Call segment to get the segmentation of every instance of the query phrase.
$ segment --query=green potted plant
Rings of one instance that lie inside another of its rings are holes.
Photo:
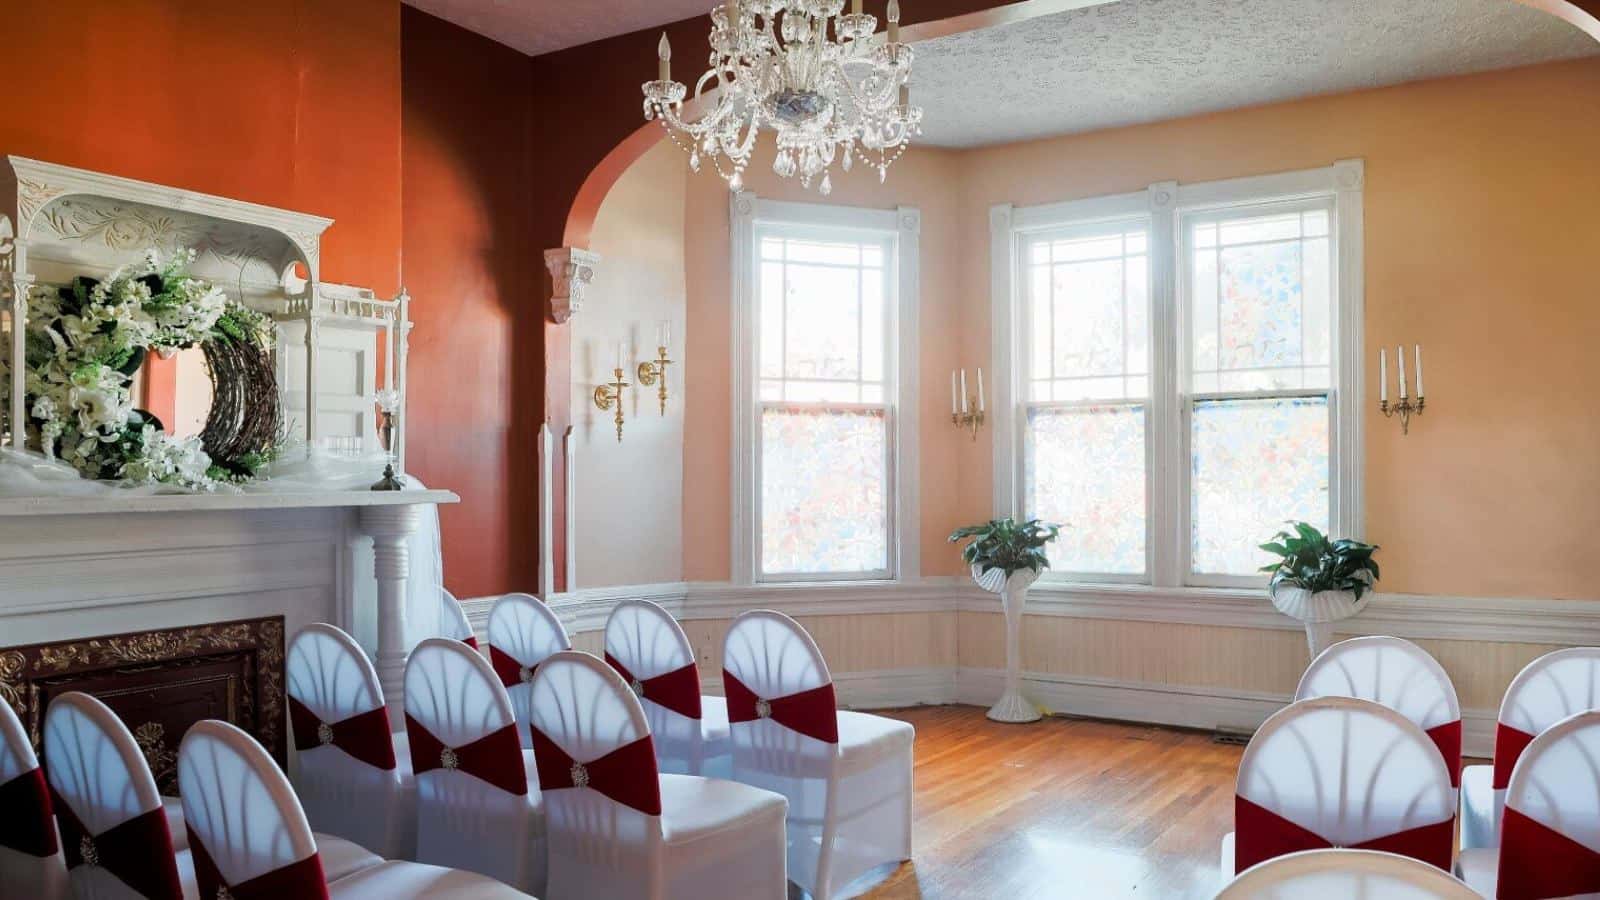
[[[1281,531],[1260,548],[1278,558],[1262,568],[1262,572],[1270,573],[1269,594],[1276,609],[1302,622],[1306,631],[1309,651],[1313,659],[1331,643],[1334,623],[1354,616],[1363,610],[1373,595],[1372,587],[1379,578],[1379,566],[1372,557],[1379,547],[1354,540],[1331,538],[1315,527],[1303,522],[1290,522],[1290,529]]]
[[[948,539],[953,543],[968,541],[962,552],[963,561],[969,566],[974,581],[984,590],[1001,596],[1006,622],[1007,646],[1007,671],[1004,693],[986,714],[991,720],[1013,723],[1036,722],[1040,717],[1039,709],[1022,695],[1020,684],[1020,627],[1028,589],[1050,564],[1044,546],[1059,537],[1060,526],[1033,520],[1019,524],[1008,517],[957,529]]]

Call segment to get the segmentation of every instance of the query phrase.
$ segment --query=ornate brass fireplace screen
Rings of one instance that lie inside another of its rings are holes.
[[[286,762],[284,687],[284,621],[281,616],[73,640],[0,649],[0,698],[14,706],[37,749],[41,747],[43,713],[52,697],[74,689],[96,696],[112,708],[133,732],[164,794],[177,794],[176,761],[178,745],[189,726],[200,719],[218,718],[236,725],[255,736],[282,766]]]

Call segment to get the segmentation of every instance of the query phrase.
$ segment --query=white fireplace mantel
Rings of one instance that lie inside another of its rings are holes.
[[[279,492],[170,495],[43,496],[0,499],[0,653],[12,646],[282,614],[288,636],[314,621],[331,622],[353,633],[375,660],[391,708],[399,712],[407,651],[406,613],[412,540],[430,506],[460,502],[458,495],[446,490],[328,490],[304,493]]]

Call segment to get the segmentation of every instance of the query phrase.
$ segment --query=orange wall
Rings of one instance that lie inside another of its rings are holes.
[[[25,47],[13,40],[15,66],[0,96],[0,153],[18,155],[333,217],[337,221],[323,243],[323,278],[372,287],[386,296],[398,288],[400,267],[400,11],[394,0],[261,0],[249,3],[198,3],[169,0],[8,0],[4,9],[14,37],[26,32]]]
[[[996,203],[1034,204],[1137,190],[1162,179],[1193,182],[1323,166],[1345,157],[1366,158],[1367,361],[1374,367],[1378,346],[1418,342],[1427,346],[1429,410],[1407,436],[1376,412],[1375,396],[1361,399],[1366,412],[1368,537],[1383,545],[1384,587],[1388,591],[1481,596],[1597,597],[1586,548],[1600,528],[1600,469],[1593,461],[1600,425],[1588,399],[1600,391],[1600,360],[1592,349],[1600,328],[1593,260],[1600,256],[1600,219],[1590,209],[1600,192],[1600,119],[1576,112],[1600,106],[1600,58],[1400,86],[970,152],[913,151],[894,168],[885,187],[861,173],[838,179],[830,203],[884,207],[902,203],[924,207],[923,431],[924,573],[953,573],[953,553],[937,543],[951,526],[986,515],[991,503],[989,431],[975,444],[959,437],[940,414],[944,373],[987,358],[989,330],[989,206]],[[728,577],[727,194],[716,178],[692,179],[688,207],[690,380],[685,473],[685,521],[697,523],[697,539],[686,543],[686,576],[694,580]],[[751,188],[766,196],[822,200],[758,174]],[[954,238],[940,235],[942,215],[959,221]]]
[[[515,98],[528,77],[529,60],[515,51],[407,7],[403,12],[404,126],[404,276],[413,298],[416,326],[410,346],[408,469],[427,483],[457,491],[463,503],[441,509],[446,584],[458,597],[536,589],[536,431],[542,417],[542,313],[546,297],[542,258],[531,237],[530,117],[526,105],[505,102],[509,90]]]

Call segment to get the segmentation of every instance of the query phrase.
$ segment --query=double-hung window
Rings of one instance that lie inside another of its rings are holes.
[[[914,334],[907,340],[915,276],[907,271],[907,256],[915,261],[915,210],[864,210],[771,202],[743,194],[735,196],[735,356],[736,360],[735,565],[742,581],[891,580],[907,569],[906,549],[915,539],[911,501],[914,496],[914,420],[904,361],[914,360]]]
[[[1265,559],[1258,546],[1291,519],[1354,537],[1361,534],[1359,411],[1361,332],[1361,166],[1351,161],[1325,169],[1198,185],[1162,184],[1140,193],[1024,209],[997,207],[994,212],[996,423],[996,507],[998,513],[1041,518],[1067,526],[1050,554],[1056,579],[1218,587],[1254,584]]]

